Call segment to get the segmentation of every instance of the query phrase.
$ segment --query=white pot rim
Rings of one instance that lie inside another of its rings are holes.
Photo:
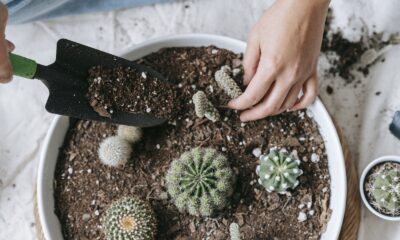
[[[319,126],[321,134],[325,140],[326,152],[328,156],[329,170],[331,178],[331,192],[329,208],[333,210],[325,232],[321,236],[321,240],[333,240],[338,239],[340,232],[345,212],[347,188],[346,172],[343,153],[340,141],[335,127],[327,111],[321,101],[318,98],[309,108],[311,114]],[[38,172],[37,185],[39,217],[45,238],[49,240],[62,240],[61,229],[57,216],[54,215],[53,178],[59,147],[63,145],[64,136],[69,124],[69,118],[61,116],[56,116],[48,131],[42,150]],[[244,52],[246,47],[246,43],[242,41],[223,36],[208,34],[178,34],[156,38],[134,46],[122,51],[117,54],[129,59],[133,56],[139,58],[153,52],[165,47],[175,47],[190,46],[194,47],[212,45],[230,50],[236,52]]]
[[[372,207],[367,198],[366,195],[365,191],[364,186],[365,181],[368,174],[372,168],[380,164],[388,162],[395,162],[400,164],[400,156],[392,155],[387,155],[378,158],[369,163],[365,168],[362,173],[359,184],[359,189],[362,200],[369,211],[373,213],[376,216],[382,219],[390,221],[400,221],[400,216],[396,216],[396,217],[383,214],[379,212]]]

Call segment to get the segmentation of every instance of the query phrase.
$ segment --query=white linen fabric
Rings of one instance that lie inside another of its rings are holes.
[[[119,52],[135,44],[151,38],[172,34],[201,32],[224,35],[239,39],[245,40],[249,30],[263,12],[272,2],[271,0],[193,0],[182,1],[111,12],[60,18],[46,21],[8,27],[6,36],[16,44],[16,53],[32,58],[43,64],[50,64],[55,59],[56,41],[61,38],[68,38],[112,53]],[[36,239],[33,214],[33,204],[37,164],[41,145],[53,116],[45,111],[44,106],[48,94],[45,86],[38,81],[22,79],[16,77],[12,83],[0,86],[0,240]],[[400,155],[400,141],[390,134],[388,127],[394,112],[400,109],[400,47],[393,47],[385,56],[386,61],[378,63],[371,68],[371,74],[366,78],[361,78],[361,82],[355,89],[352,84],[346,86],[341,78],[320,77],[320,96],[344,132],[349,142],[353,157],[360,171],[373,159],[382,155],[393,154]],[[400,32],[400,2],[396,0],[371,0],[367,1],[355,0],[336,0],[331,3],[335,16],[334,26],[343,29],[346,37],[355,39],[361,36],[361,31],[353,31],[351,26],[361,26],[360,17],[364,20],[371,31],[375,25],[375,31]],[[363,208],[363,212],[359,238],[365,240],[384,239],[400,239],[400,230],[398,224],[380,220]],[[320,72],[329,65],[322,57],[320,65]],[[334,92],[330,95],[326,93],[327,85],[333,86]],[[375,95],[379,90],[380,96]]]

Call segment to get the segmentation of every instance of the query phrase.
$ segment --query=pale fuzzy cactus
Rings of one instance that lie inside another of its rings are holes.
[[[230,239],[233,240],[238,240],[242,239],[240,237],[239,225],[236,223],[231,223],[229,228],[230,234]]]
[[[195,106],[195,110],[196,114],[199,118],[201,118],[205,117],[213,122],[215,122],[219,120],[220,119],[220,115],[218,111],[207,98],[204,92],[203,91],[199,91],[193,95],[192,99]]]
[[[231,72],[231,68],[228,66],[222,66],[221,69],[215,72],[215,79],[219,87],[223,89],[224,91],[230,98],[234,99],[238,97],[242,94],[242,91],[237,84],[234,79],[230,76]]]
[[[378,171],[371,175],[371,184],[367,186],[367,190],[370,194],[371,198],[371,204],[378,210],[383,213],[390,215],[396,215],[400,214],[400,169],[392,168],[386,168],[383,165]]]
[[[117,136],[113,136],[105,139],[100,143],[100,146],[98,152],[99,157],[101,162],[107,166],[116,167],[124,164],[130,159],[132,151],[132,148],[129,142]]]
[[[107,239],[112,240],[118,239],[125,240],[151,240],[155,239],[157,228],[156,218],[152,209],[145,201],[132,197],[130,198],[124,198],[115,202],[107,209],[105,218],[103,224],[103,229]]]
[[[226,158],[215,150],[208,148],[196,148],[183,154],[177,159],[172,162],[166,177],[167,187],[168,191],[176,206],[181,212],[188,211],[190,215],[201,216],[210,216],[217,210],[224,208],[227,203],[227,199],[233,192],[234,176]]]
[[[134,143],[139,142],[143,135],[142,129],[138,127],[128,126],[122,125],[120,125],[118,126],[117,135],[120,137],[133,144]]]
[[[259,177],[258,182],[265,187],[268,192],[277,192],[282,194],[286,193],[288,189],[293,189],[297,187],[299,183],[298,178],[303,172],[299,167],[300,161],[283,149],[279,151],[275,149],[271,150],[269,155],[264,155],[260,156],[260,164],[261,165],[257,166],[256,172]]]

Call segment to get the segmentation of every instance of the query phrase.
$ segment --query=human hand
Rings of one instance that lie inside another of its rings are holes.
[[[12,67],[9,58],[9,52],[13,51],[15,47],[14,44],[9,41],[5,39],[5,30],[8,17],[8,11],[6,7],[0,1],[0,83],[6,83],[12,80]]]
[[[325,20],[329,3],[329,0],[309,0],[305,1],[293,0],[277,0],[263,15],[250,32],[247,47],[243,61],[243,66],[245,71],[244,84],[248,86],[243,94],[230,102],[228,106],[233,109],[244,110],[240,117],[242,121],[251,121],[278,114],[286,110],[296,110],[307,107],[315,100],[318,91],[317,68],[317,63],[320,51]],[[299,98],[302,89],[303,95]]]

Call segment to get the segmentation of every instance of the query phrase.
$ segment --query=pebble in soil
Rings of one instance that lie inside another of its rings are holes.
[[[198,48],[171,48],[163,49],[146,57],[139,62],[154,68],[169,79],[177,88],[176,118],[164,126],[144,130],[142,141],[134,145],[133,156],[126,165],[116,168],[110,168],[101,164],[96,153],[100,142],[105,138],[116,134],[116,126],[107,124],[87,121],[77,121],[72,124],[58,160],[55,181],[56,212],[62,224],[64,239],[105,239],[100,226],[105,210],[112,201],[121,197],[135,195],[149,201],[155,211],[159,226],[158,239],[229,239],[229,225],[234,222],[238,224],[241,235],[249,239],[317,239],[324,230],[330,215],[329,202],[330,190],[330,179],[324,141],[319,133],[317,124],[303,111],[288,113],[258,121],[244,124],[240,122],[237,112],[226,108],[229,98],[218,86],[214,79],[214,73],[226,64],[238,73],[234,79],[243,90],[241,61],[242,55],[211,46]],[[197,217],[184,213],[179,213],[166,192],[165,183],[165,176],[171,162],[185,152],[195,147],[212,147],[226,155],[237,179],[229,207],[216,213],[216,217],[210,218]],[[288,195],[280,195],[276,193],[268,193],[257,182],[256,168],[259,159],[254,154],[266,153],[271,147],[284,147],[290,151],[295,151],[301,160],[301,167],[304,172],[299,178],[300,184]],[[191,101],[193,94],[200,90],[204,91],[221,114],[221,120],[214,123],[206,119],[199,119],[196,115]],[[73,169],[72,173],[67,172],[69,168]]]

